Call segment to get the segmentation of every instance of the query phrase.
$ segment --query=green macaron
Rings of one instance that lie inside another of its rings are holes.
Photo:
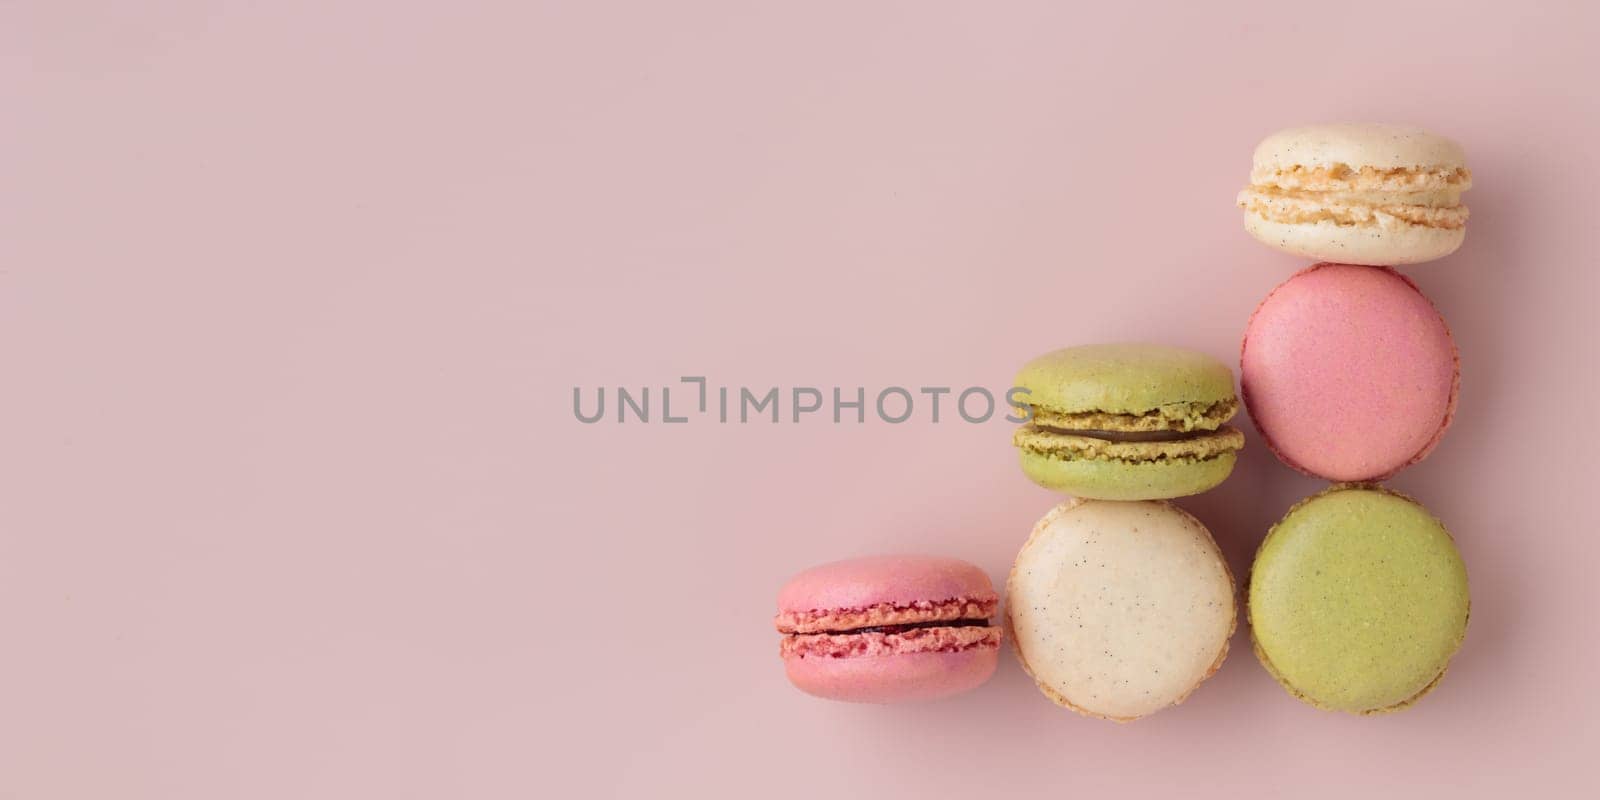
[[[1029,419],[1013,436],[1025,475],[1043,487],[1079,497],[1110,500],[1154,500],[1196,494],[1217,486],[1230,474],[1244,439],[1240,432],[1224,424],[1238,409],[1232,371],[1220,361],[1202,353],[1157,344],[1098,344],[1059,349],[1030,361],[1020,370],[1014,385],[1026,391]]]
[[[1256,555],[1249,586],[1248,608],[1256,654],[1263,665],[1292,695],[1318,708],[1364,714],[1403,710],[1436,686],[1464,637],[1470,606],[1466,572],[1453,540],[1439,521],[1413,499],[1371,484],[1339,484],[1300,502],[1270,531]]]

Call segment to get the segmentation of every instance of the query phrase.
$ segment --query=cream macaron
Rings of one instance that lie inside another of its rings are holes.
[[[1377,124],[1326,124],[1284,130],[1267,137],[1255,149],[1249,185],[1237,197],[1247,231],[1258,240],[1277,249],[1314,260],[1351,264],[1391,266],[1427,262],[1453,253],[1464,241],[1468,211],[1460,196],[1473,185],[1462,147],[1452,140],[1416,128]]]
[[[1017,557],[1007,583],[1006,611],[1016,652],[1024,668],[1047,698],[1087,716],[1127,723],[1180,702],[1217,670],[1226,655],[1237,618],[1233,578],[1209,531],[1191,515],[1164,501],[1130,502],[1072,499],[1054,508],[1039,521]]]

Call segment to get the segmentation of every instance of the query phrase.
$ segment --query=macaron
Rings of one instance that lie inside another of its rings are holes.
[[[933,700],[969,690],[987,681],[995,671],[1003,628],[989,624],[999,599],[988,576],[977,566],[955,559],[916,554],[861,558],[830,563],[801,572],[782,587],[778,597],[777,630],[784,635],[779,649],[790,683],[808,694],[835,700],[869,703]]]
[[[1249,320],[1241,348],[1242,397],[1250,415],[1269,448],[1294,469],[1335,482],[1381,480],[1429,455],[1453,419],[1459,383],[1459,359],[1450,331],[1438,311],[1410,280],[1388,268],[1319,263],[1295,275],[1268,294]]]
[[[1194,517],[1164,501],[1124,502],[1070,499],[1040,519],[1018,555],[1007,583],[1007,611],[1014,648],[1022,666],[1048,698],[1083,715],[1123,722],[1143,717],[1182,701],[1223,663],[1237,619],[1234,582],[1224,559],[1207,529]]]
[[[1231,472],[1244,441],[1241,433],[1225,424],[1238,410],[1233,374],[1224,363],[1203,353],[1158,344],[1100,344],[1063,348],[1035,358],[1022,368],[1013,385],[1025,391],[1027,423],[1013,433],[1023,472],[1040,486],[1078,497],[1117,500],[1163,499],[1200,493],[1220,484]]]
[[[1248,609],[1255,651],[1262,664],[1293,696],[1317,708],[1367,714],[1405,709],[1437,685],[1467,631],[1470,604],[1466,572],[1455,544],[1443,525],[1414,499],[1373,485],[1338,485],[1300,502],[1268,533],[1255,558],[1249,586]]]
[[[1450,139],[1411,127],[1375,124],[1331,124],[1285,129],[1266,138],[1255,148],[1249,185],[1238,194],[1237,203],[1243,210],[1245,229],[1256,239],[1279,250],[1312,259],[1371,265],[1400,265],[1427,262],[1452,253],[1464,242],[1468,208],[1461,204],[1461,194],[1473,185],[1462,147]]]

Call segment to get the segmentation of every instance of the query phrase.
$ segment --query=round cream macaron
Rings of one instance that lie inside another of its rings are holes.
[[[1126,723],[1181,702],[1221,666],[1237,620],[1234,579],[1208,530],[1192,516],[1164,501],[1132,502],[1072,499],[1054,508],[1039,521],[1017,557],[1007,583],[1007,612],[1014,648],[1024,668],[1047,697],[1086,716]]]
[[[1238,194],[1237,203],[1243,210],[1245,229],[1258,240],[1277,249],[1314,260],[1363,265],[1389,266],[1422,263],[1451,254],[1464,242],[1468,211],[1460,196],[1473,185],[1462,147],[1452,140],[1417,128],[1377,124],[1326,124],[1284,130],[1267,137],[1255,149],[1249,185]]]

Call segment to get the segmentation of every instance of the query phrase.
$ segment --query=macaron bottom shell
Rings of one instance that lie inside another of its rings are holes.
[[[1262,243],[1281,251],[1313,260],[1365,266],[1390,266],[1418,264],[1438,259],[1455,252],[1465,241],[1465,228],[1437,228],[1405,223],[1348,225],[1326,220],[1314,222],[1279,222],[1245,211],[1244,225],[1248,233]]]
[[[788,657],[784,659],[787,676],[793,685],[808,694],[827,699],[863,703],[889,703],[937,700],[974,689],[990,679],[997,668],[999,648],[997,644],[953,652],[920,652],[888,655],[838,658]]]
[[[1074,496],[1092,499],[1129,501],[1166,499],[1202,493],[1220,485],[1231,473],[1236,462],[1236,453],[1230,452],[1203,459],[1169,459],[1154,461],[1129,461],[1110,459],[1072,459],[1026,450],[1019,450],[1020,467],[1028,478],[1042,487]]]

